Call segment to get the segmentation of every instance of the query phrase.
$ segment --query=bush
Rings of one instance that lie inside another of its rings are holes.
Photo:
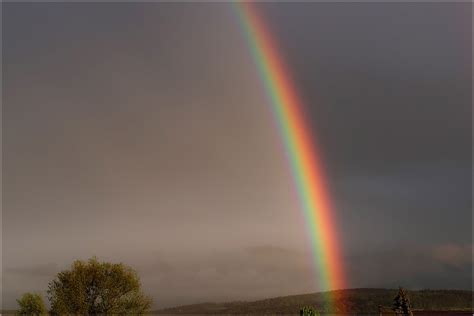
[[[17,302],[20,308],[17,312],[18,315],[35,315],[33,316],[45,315],[47,314],[47,310],[45,306],[44,302],[42,298],[39,294],[31,293],[25,293],[21,298],[17,300]]]
[[[300,309],[300,316],[317,316],[321,315],[312,307],[310,306],[306,306]]]
[[[48,294],[48,298],[51,304],[51,310],[52,314],[77,314],[81,315],[114,314],[143,314],[149,310],[152,303],[151,299],[142,292],[139,278],[136,272],[129,267],[122,264],[115,264],[99,262],[96,258],[92,258],[88,262],[80,261],[75,261],[70,270],[66,270],[59,273],[53,281],[49,283]]]

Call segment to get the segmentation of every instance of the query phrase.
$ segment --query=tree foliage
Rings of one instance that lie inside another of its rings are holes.
[[[73,263],[70,270],[66,270],[59,273],[54,280],[49,283],[48,290],[48,298],[51,304],[51,314],[79,314],[83,315],[110,314],[142,314],[149,310],[152,303],[151,299],[142,292],[139,278],[136,272],[131,268],[122,264],[116,264],[99,262],[95,257],[86,262],[78,260]]]
[[[39,294],[33,293],[24,293],[21,298],[17,300],[17,302],[20,308],[17,312],[18,315],[35,315],[33,316],[45,315],[47,314],[47,310],[45,306],[44,302],[42,298]]]
[[[304,307],[300,309],[300,316],[318,316],[320,315],[313,307],[309,306],[304,306]]]
[[[412,316],[411,305],[409,299],[405,290],[401,287],[400,287],[397,295],[394,299],[393,308],[392,308],[394,312],[398,315],[401,315]]]

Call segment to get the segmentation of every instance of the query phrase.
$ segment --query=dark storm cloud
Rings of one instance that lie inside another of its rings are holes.
[[[377,238],[381,242],[420,238],[428,243],[448,239],[464,242],[471,241],[472,208],[471,185],[472,64],[471,59],[471,4],[424,3],[305,3],[300,5],[282,4],[261,4],[262,10],[274,29],[300,92],[303,96],[315,134],[319,141],[345,233],[347,244],[359,241],[360,224],[372,231],[386,230],[390,231]],[[405,229],[404,237],[395,235],[399,224]],[[363,236],[361,243],[367,245]]]
[[[424,3],[370,3],[336,4],[307,3],[299,5],[262,5],[273,29],[277,30],[278,38],[296,80],[298,89],[304,97],[315,128],[329,161],[329,168],[344,172],[376,173],[402,169],[418,163],[444,162],[456,166],[470,167],[471,93],[471,34],[465,30],[470,27],[470,4]]]
[[[394,288],[401,286],[418,289],[429,288],[464,288],[469,289],[471,285],[470,275],[472,267],[472,244],[439,244],[432,247],[422,246],[414,242],[413,243],[393,246],[387,246],[383,249],[361,252],[348,257],[348,272],[351,277],[351,281],[358,283],[362,287],[389,287]]]
[[[12,308],[18,295],[26,291],[43,291],[52,277],[75,260],[97,255],[100,259],[127,262],[139,271],[146,291],[155,298],[157,307],[216,300],[254,299],[319,290],[306,231],[288,167],[255,68],[233,12],[227,4],[145,3],[135,4],[5,3],[3,46],[3,167],[2,278],[4,306]],[[307,117],[319,142],[336,210],[344,260],[351,287],[397,286],[471,288],[472,279],[471,94],[471,3],[424,3],[259,3],[256,8],[262,13],[283,54],[306,107]]]

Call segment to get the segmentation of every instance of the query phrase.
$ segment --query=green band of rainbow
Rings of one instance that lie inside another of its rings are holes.
[[[244,31],[247,42],[265,88],[270,99],[271,107],[282,137],[298,192],[310,236],[314,263],[320,278],[317,282],[321,290],[332,290],[345,288],[345,283],[339,249],[332,213],[321,164],[315,140],[304,118],[302,105],[297,96],[291,80],[290,74],[285,67],[274,41],[266,29],[262,20],[253,4],[249,2],[234,3],[234,7],[241,25]]]

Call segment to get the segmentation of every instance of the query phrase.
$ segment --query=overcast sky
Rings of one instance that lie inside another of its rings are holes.
[[[54,3],[3,3],[3,164],[2,279],[4,308],[14,308],[16,298],[24,291],[45,291],[52,277],[76,259],[86,259],[96,254],[101,260],[121,261],[138,269],[146,292],[155,299],[155,308],[206,301],[252,299],[319,291],[300,208],[280,138],[242,32],[229,4],[113,3],[104,4]],[[421,3],[268,3],[256,5],[281,49],[309,115],[312,131],[319,141],[337,218],[345,268],[350,287],[471,288],[472,278],[471,113],[472,63],[471,3]]]

